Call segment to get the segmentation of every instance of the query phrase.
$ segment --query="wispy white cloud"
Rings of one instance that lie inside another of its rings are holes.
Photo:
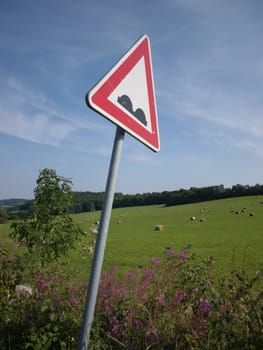
[[[6,109],[0,102],[0,132],[6,134],[20,138],[37,143],[58,146],[61,142],[64,139],[74,130],[73,126],[67,123],[61,122],[54,122],[49,119],[47,115],[40,114],[36,114],[33,116],[29,116],[17,111],[18,110]]]
[[[13,78],[9,78],[4,86],[1,86],[3,99],[0,103],[0,132],[30,141],[42,144],[47,144],[55,146],[60,145],[62,141],[69,137],[73,132],[79,129],[87,129],[102,133],[105,131],[103,126],[98,127],[97,123],[91,122],[84,118],[64,113],[59,107],[55,106],[53,101],[43,93],[36,93],[22,85],[19,81]]]

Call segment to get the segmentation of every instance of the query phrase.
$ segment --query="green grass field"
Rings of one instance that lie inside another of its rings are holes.
[[[143,265],[148,262],[151,257],[160,257],[166,247],[173,247],[175,251],[181,250],[185,244],[191,244],[193,253],[199,258],[214,256],[218,270],[227,270],[233,266],[233,261],[240,265],[244,261],[249,270],[254,271],[262,265],[263,231],[263,197],[253,196],[212,201],[171,207],[153,206],[136,207],[113,209],[105,253],[104,270],[113,265],[118,265],[121,271],[129,270],[134,266]],[[91,237],[89,233],[77,246],[65,260],[66,264],[75,271],[74,276],[83,279],[87,279],[91,264],[91,256],[83,247],[90,244]],[[90,212],[73,216],[76,223],[80,225],[87,233],[94,222],[100,219],[100,212]],[[0,225],[0,238],[8,238],[9,225]],[[164,231],[155,231],[154,227],[159,224],[164,226]],[[189,220],[193,216],[197,217],[195,221]],[[200,218],[205,218],[205,222],[200,222]],[[246,213],[241,211],[246,206]],[[255,216],[248,215],[253,211]],[[240,211],[240,215],[234,212]]]
[[[208,202],[169,207],[157,206],[150,206],[114,209],[112,215],[105,254],[104,270],[113,265],[117,265],[122,269],[128,269],[132,267],[145,264],[152,257],[157,257],[161,255],[165,247],[172,247],[178,251],[186,244],[192,244],[192,250],[199,258],[213,256],[219,269],[228,269],[232,267],[233,261],[238,264],[243,264],[243,259],[251,271],[255,271],[262,263],[263,233],[263,210],[262,197],[242,197]],[[81,225],[83,229],[88,231],[93,222],[99,219],[100,213],[88,213],[75,216],[75,220]],[[158,224],[164,225],[164,231],[155,231],[154,227]],[[77,262],[79,258],[76,251],[72,256],[73,260]],[[189,219],[193,216],[197,217],[194,222]],[[246,212],[242,213],[243,207],[247,207]],[[200,218],[205,218],[205,222],[200,222]],[[253,211],[255,216],[248,215]],[[240,215],[234,212],[240,210]]]

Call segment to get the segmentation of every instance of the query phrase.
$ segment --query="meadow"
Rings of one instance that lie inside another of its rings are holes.
[[[166,248],[171,247],[177,250],[182,249],[184,245],[188,244],[192,246],[192,252],[196,254],[196,258],[200,259],[210,256],[214,258],[219,271],[232,269],[234,264],[240,265],[244,264],[253,272],[262,266],[262,259],[263,237],[262,231],[263,225],[263,210],[262,197],[256,196],[227,199],[169,207],[159,206],[130,207],[117,209],[113,209],[104,259],[103,269],[106,270],[115,265],[119,266],[120,271],[124,271],[136,266],[146,265],[150,258],[160,256]],[[92,240],[90,233],[70,255],[70,259],[66,258],[71,266],[75,265],[80,273],[81,278],[85,278],[85,271],[89,270],[91,261],[89,253],[82,248]],[[87,233],[94,223],[100,219],[100,211],[75,215],[74,219]],[[163,225],[164,231],[155,231],[155,225]],[[255,216],[249,216],[252,211]],[[197,219],[191,222],[193,216]],[[206,221],[199,221],[202,217]],[[246,208],[243,213],[242,208]]]
[[[177,250],[182,249],[184,245],[188,244],[192,245],[192,252],[196,254],[197,260],[210,256],[214,257],[216,265],[219,270],[230,270],[234,264],[240,265],[244,263],[249,270],[255,271],[262,265],[263,231],[263,196],[251,196],[247,197],[241,197],[167,207],[159,205],[154,206],[132,207],[113,209],[111,219],[104,258],[103,271],[114,265],[118,265],[121,272],[136,266],[144,266],[150,258],[160,256],[165,249],[171,247]],[[92,255],[84,248],[91,245],[95,235],[90,233],[90,229],[100,218],[100,211],[91,212],[73,215],[74,220],[87,234],[71,253],[65,257],[64,262],[69,269],[74,271],[74,276],[82,280],[87,280],[91,265]],[[1,224],[0,229],[0,238],[9,241],[10,224]],[[164,231],[155,231],[155,226],[160,224],[164,226]],[[193,222],[190,217],[196,217]],[[200,221],[201,217],[206,221]],[[254,216],[249,215],[253,212]]]

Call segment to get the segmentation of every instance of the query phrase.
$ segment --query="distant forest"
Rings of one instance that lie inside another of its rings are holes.
[[[115,193],[113,207],[116,208],[136,206],[155,205],[159,204],[160,205],[171,206],[183,204],[207,201],[226,198],[255,195],[263,195],[263,185],[257,184],[253,186],[236,184],[230,188],[226,188],[222,185],[203,187],[192,187],[189,189],[183,189],[172,191],[155,192],[138,194],[131,194]],[[77,213],[88,212],[102,209],[104,197],[104,192],[88,192],[73,192],[73,204],[69,211],[72,213]],[[21,206],[21,202],[11,207],[8,201],[8,206],[3,203],[6,201],[0,201],[0,206],[5,207],[9,219],[24,218],[26,217],[33,203],[33,200],[24,201]],[[16,200],[13,200],[12,204],[14,204]]]

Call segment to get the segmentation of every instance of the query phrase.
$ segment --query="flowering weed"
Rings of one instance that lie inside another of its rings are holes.
[[[244,269],[235,268],[230,274],[218,276],[213,267],[213,259],[209,258],[201,262],[197,263],[190,251],[190,247],[186,246],[180,252],[175,252],[174,248],[166,248],[161,256],[150,259],[149,264],[143,268],[136,268],[119,277],[117,265],[102,274],[91,336],[91,343],[89,349],[140,349],[211,350],[261,350],[263,342],[263,308],[262,271],[258,271],[253,277],[249,276]],[[1,349],[56,350],[76,349],[79,335],[87,288],[87,282],[78,285],[69,282],[68,276],[55,274],[52,269],[33,275],[31,282],[32,294],[16,295],[15,286],[19,283],[23,282],[16,256],[9,254],[2,244],[0,248],[1,257],[0,262],[1,281],[0,298],[0,331],[1,335],[0,344]]]

